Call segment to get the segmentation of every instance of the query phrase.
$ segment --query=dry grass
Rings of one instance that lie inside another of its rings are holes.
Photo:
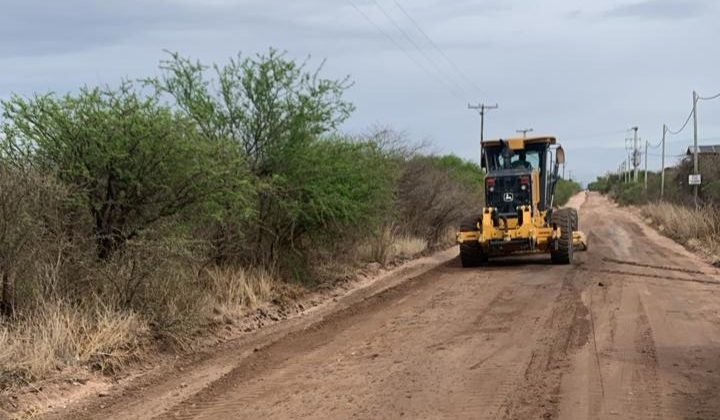
[[[252,309],[270,300],[277,289],[274,285],[278,282],[269,271],[261,269],[246,269],[239,267],[231,267],[225,268],[215,267],[207,270],[210,286],[211,298],[214,302],[214,313],[221,315],[226,321],[230,321],[246,313],[248,309]]]
[[[18,377],[29,379],[41,378],[49,372],[69,366],[88,365],[103,371],[115,371],[139,355],[148,332],[147,326],[136,314],[99,306],[89,309],[80,308],[64,302],[45,302],[38,305],[34,312],[20,318],[10,326],[0,326],[0,385]]]
[[[293,299],[303,293],[288,283],[281,281],[272,270],[234,266],[217,266],[196,270],[178,262],[178,257],[168,256],[146,246],[142,259],[136,262],[133,255],[124,255],[120,265],[113,261],[86,271],[86,277],[80,279],[78,291],[85,297],[81,302],[54,292],[57,281],[45,281],[39,277],[60,278],[60,268],[54,266],[42,275],[34,272],[34,283],[27,283],[35,292],[24,294],[22,310],[13,319],[0,319],[0,389],[50,377],[68,367],[81,367],[114,374],[132,362],[146,358],[148,350],[168,345],[180,349],[191,349],[206,336],[209,326],[236,323],[249,312],[275,299]],[[357,263],[378,262],[382,263],[413,258],[427,249],[425,240],[387,229],[380,235],[367,241],[344,259],[332,258],[346,266],[348,275],[357,269]],[[332,275],[336,277],[343,272],[333,265]]]
[[[720,237],[720,209],[713,206],[700,207],[696,209],[669,203],[658,203],[641,207],[642,214],[646,217],[650,218],[660,231],[671,238],[694,249],[716,256],[720,255],[720,241],[716,238]]]
[[[393,238],[392,245],[392,258],[408,259],[418,255],[426,250],[427,246],[425,240],[409,236],[400,235]]]
[[[267,302],[283,291],[272,274],[268,270],[212,267],[204,271],[201,283],[190,284],[183,276],[168,276],[166,283],[153,283],[154,296],[143,295],[143,299],[153,303],[153,308],[145,308],[145,312],[129,309],[123,310],[101,304],[98,297],[88,297],[83,304],[72,304],[61,299],[49,298],[29,305],[33,309],[10,320],[0,320],[0,389],[16,384],[48,377],[52,373],[71,366],[87,367],[107,373],[116,373],[130,362],[143,358],[155,339],[180,348],[191,348],[197,332],[214,323],[234,323],[249,311]]]
[[[389,262],[401,259],[407,259],[415,257],[427,249],[427,245],[425,240],[407,235],[398,234],[389,228],[383,230],[380,234],[365,242],[359,244],[355,250],[355,256],[354,260],[361,262],[376,262],[386,266]]]

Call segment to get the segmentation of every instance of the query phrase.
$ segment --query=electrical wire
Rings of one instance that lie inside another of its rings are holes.
[[[688,156],[685,154],[665,154],[665,157],[668,158],[678,158]],[[648,153],[648,156],[655,157],[662,157],[662,154],[656,153]]]
[[[375,5],[397,30],[413,47],[417,51],[432,65],[441,77],[446,77],[449,82],[453,84],[454,88],[458,89],[459,92],[463,92],[463,87],[456,82],[452,77],[448,77],[442,69],[433,58],[426,53],[424,49],[420,47],[417,43],[387,11],[377,0],[372,0]]]
[[[570,136],[562,136],[566,139],[577,140],[583,140],[595,138],[600,137],[605,137],[618,134],[622,134],[627,132],[627,130],[615,130],[617,131],[605,132],[597,133],[588,135]]]
[[[670,128],[666,126],[666,132],[672,135],[676,135],[681,133],[687,126],[693,115],[694,109],[693,107],[690,112],[687,118],[680,129],[676,131],[670,130]]]
[[[692,143],[694,139],[679,139],[675,140],[670,140],[666,142],[668,143],[674,144],[685,143]],[[698,140],[699,142],[712,140],[715,141],[720,140],[720,137],[714,136],[716,137],[709,137],[699,138]]]
[[[483,90],[468,76],[462,70],[435,42],[422,28],[420,25],[397,0],[393,0],[395,5],[409,20],[413,25],[423,36],[429,43],[457,74],[473,87],[480,92]]]
[[[717,94],[709,97],[702,97],[698,95],[697,98],[700,100],[712,100],[716,99],[720,97],[720,93]]]
[[[460,95],[451,87],[444,83],[443,79],[438,77],[435,73],[431,72],[422,62],[418,60],[411,54],[393,37],[384,30],[351,0],[346,0],[357,12],[381,34],[386,38],[407,56],[412,61],[428,75],[445,86],[445,88],[449,88],[451,94],[461,100],[465,99]]]

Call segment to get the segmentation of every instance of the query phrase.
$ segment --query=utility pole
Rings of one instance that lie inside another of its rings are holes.
[[[646,193],[647,193],[648,187],[648,146],[649,142],[647,141],[645,142],[644,173],[644,185]]]
[[[528,132],[532,132],[535,130],[532,128],[528,128],[526,129],[516,130],[517,133],[521,133],[523,134],[523,138],[526,138]]]
[[[630,158],[630,154],[628,150],[626,157],[625,163],[625,167],[624,182],[627,183],[629,182],[629,176]]]
[[[624,163],[624,170],[623,182],[627,183],[630,182],[629,174],[629,170],[631,159],[632,138],[630,138],[626,137],[625,139],[626,159]]]
[[[626,182],[627,174],[627,160],[624,160],[621,166],[621,172],[622,176],[621,178],[621,182]]]
[[[491,106],[482,103],[477,105],[468,104],[468,109],[479,111],[478,112],[481,118],[480,143],[480,165],[482,168],[483,160],[483,152],[484,130],[484,119],[486,111],[492,110],[498,108],[498,104]],[[489,171],[489,168],[485,169]]]
[[[660,197],[662,201],[664,195],[665,173],[665,146],[667,129],[667,125],[663,123],[662,138],[662,146],[661,169],[661,178]]]
[[[698,137],[697,114],[697,107],[698,99],[699,95],[693,90],[693,106],[694,140],[693,162],[694,172],[695,175],[699,174],[698,161]],[[696,206],[698,205],[698,185],[694,185],[694,198]]]
[[[625,183],[630,182],[630,155],[628,152],[628,156],[626,160],[625,158]]]
[[[639,159],[638,140],[638,127],[636,126],[631,128],[634,132],[633,141],[633,150],[632,163],[634,171],[633,180],[634,182],[638,182]]]
[[[627,167],[627,162],[625,159],[620,166],[620,182],[624,182],[626,181]]]
[[[631,152],[628,156],[628,161],[627,159],[628,164],[627,171],[627,182],[630,183],[634,181],[633,176],[633,161],[634,157],[633,157]]]
[[[468,109],[477,110],[481,118],[481,131],[480,135],[481,143],[484,139],[484,118],[486,111],[492,110],[494,109],[498,109],[498,104],[492,105],[493,106],[482,104],[475,105],[468,104]]]

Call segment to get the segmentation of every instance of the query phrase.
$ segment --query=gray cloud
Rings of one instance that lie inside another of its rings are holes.
[[[486,0],[482,1],[472,0],[464,0],[460,1],[456,0],[451,2],[445,1],[436,2],[434,6],[433,16],[438,17],[450,18],[457,17],[485,17],[511,11],[513,2],[500,0]]]
[[[164,0],[151,2],[140,0],[110,0],[99,2],[84,0],[66,0],[61,2],[37,0],[11,0],[10,4],[3,4],[3,12],[0,16],[0,57],[25,56],[71,53],[115,44],[132,39],[142,39],[144,35],[155,32],[184,32],[198,30],[229,31],[251,28],[273,27],[309,37],[340,37],[350,40],[378,40],[382,37],[371,29],[358,30],[338,22],[319,25],[311,21],[304,21],[289,8],[277,0],[266,3],[245,1],[222,3]],[[302,6],[309,17],[314,12],[321,16],[333,2],[328,0],[306,0],[292,2],[296,6]]]
[[[645,1],[618,6],[605,12],[606,17],[640,18],[647,19],[669,19],[667,20],[694,18],[701,15],[708,9],[709,4],[705,2],[697,0],[645,0]]]

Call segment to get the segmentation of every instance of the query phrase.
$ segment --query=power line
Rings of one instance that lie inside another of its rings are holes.
[[[704,100],[713,100],[720,97],[720,93],[717,94],[709,97],[702,97],[698,95],[697,99]]]
[[[618,130],[598,133],[588,135],[572,136],[563,136],[567,139],[578,140],[582,140],[595,138],[600,137],[605,137],[613,135],[622,134],[628,132],[627,128],[622,130]]]
[[[675,155],[667,154],[664,156],[669,157],[683,157],[688,156],[685,154],[677,154]],[[648,153],[648,156],[655,157],[660,157],[663,155],[659,153]]]
[[[377,0],[372,0],[375,5],[390,22],[412,46],[434,67],[441,77],[446,76],[441,68],[434,59],[425,52],[415,41],[399,24],[387,11]],[[459,89],[459,93],[463,91],[463,87],[459,85],[451,78],[446,79],[453,84],[454,88]]]
[[[687,118],[680,129],[676,131],[671,130],[667,127],[667,131],[669,134],[676,135],[680,133],[685,129],[692,118],[692,117],[694,113],[694,107],[692,108]]]
[[[676,139],[678,140],[668,141],[668,142],[673,144],[688,143],[692,142],[694,140],[692,139]],[[709,137],[699,138],[699,141],[718,140],[720,140],[720,136],[716,136],[714,137]]]
[[[410,21],[429,43],[450,66],[450,67],[454,69],[459,76],[480,92],[483,90],[469,77],[462,70],[434,41],[422,28],[420,25],[407,11],[397,0],[393,0],[395,5]]]
[[[352,0],[346,0],[358,13],[380,33],[400,50],[420,68],[428,75],[438,81],[451,91],[450,93],[463,101],[462,95],[459,95],[452,87],[447,85],[442,78],[440,78],[434,73],[429,70],[422,62],[418,60],[411,54],[399,43],[389,34],[356,5]]]

